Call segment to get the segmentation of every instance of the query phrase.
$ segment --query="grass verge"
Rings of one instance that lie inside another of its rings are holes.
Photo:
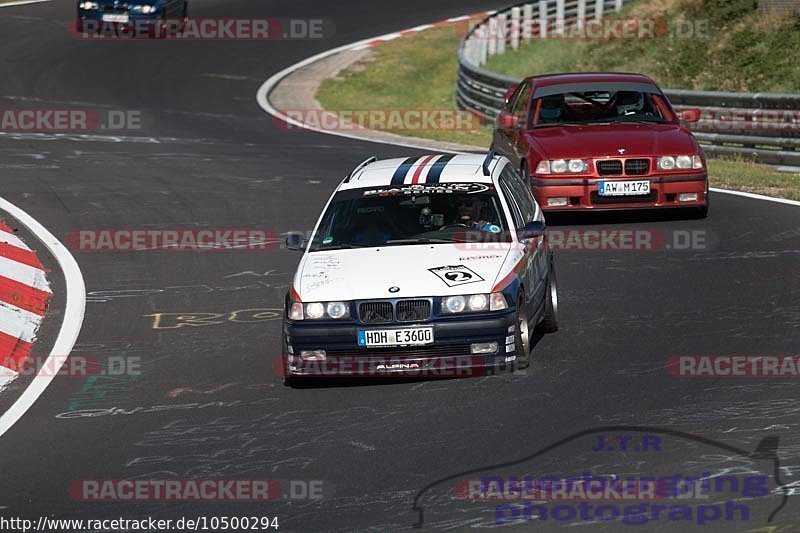
[[[324,81],[315,96],[325,109],[334,111],[345,110],[445,110],[449,112],[456,110],[454,91],[457,71],[456,51],[461,40],[454,26],[450,25],[431,29],[383,43],[373,48],[369,60],[354,65],[336,77]],[[466,129],[423,129],[413,130],[391,129],[392,133],[436,140],[488,147],[491,139],[491,125],[482,125],[471,115],[467,114],[473,127]]]
[[[460,37],[453,26],[444,26],[412,34],[375,46],[369,60],[355,65],[333,78],[323,82],[316,96],[319,102],[328,110],[350,110],[431,109],[456,110],[454,91],[456,79],[456,54]],[[712,186],[800,200],[800,174],[778,173],[770,167],[742,159],[709,159],[709,175]],[[491,125],[485,125],[472,130],[393,130],[394,133],[424,138],[488,147],[491,139]]]
[[[768,167],[741,158],[739,159],[712,159],[708,161],[708,169],[711,186],[760,194],[775,197],[785,198],[800,201],[800,173],[786,173],[778,172]]]

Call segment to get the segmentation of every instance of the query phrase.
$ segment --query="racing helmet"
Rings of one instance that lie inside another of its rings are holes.
[[[617,115],[626,115],[641,112],[644,107],[644,98],[643,93],[632,91],[619,91],[616,96]]]
[[[560,118],[564,109],[565,101],[564,93],[551,95],[542,97],[542,101],[539,112],[540,117],[546,120],[554,120]]]

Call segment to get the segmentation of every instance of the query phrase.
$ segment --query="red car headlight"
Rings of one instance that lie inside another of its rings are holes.
[[[698,155],[679,155],[675,156],[660,156],[657,163],[659,170],[670,170],[703,169],[703,163],[702,158]]]
[[[580,173],[585,172],[588,168],[588,161],[581,159],[571,159],[567,160],[563,159],[558,159],[556,160],[546,160],[540,161],[536,168],[536,174],[550,174],[573,173]]]

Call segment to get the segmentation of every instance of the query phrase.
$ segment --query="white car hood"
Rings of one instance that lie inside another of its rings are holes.
[[[295,279],[295,287],[303,301],[319,301],[439,296],[490,292],[509,252],[511,244],[498,244],[491,250],[465,250],[470,245],[446,244],[426,244],[337,250],[328,252],[315,252],[306,254],[298,269]],[[395,293],[388,290],[393,287],[400,288]]]

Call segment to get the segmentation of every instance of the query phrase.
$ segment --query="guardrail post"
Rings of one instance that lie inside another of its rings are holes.
[[[478,64],[476,55],[475,50],[475,40],[471,38],[464,41],[464,55],[467,61],[472,64],[476,65]]]
[[[528,41],[532,38],[533,12],[533,4],[525,4],[523,7],[523,11],[522,18],[523,16],[522,29],[522,41]]]
[[[547,38],[548,23],[547,2],[546,0],[539,0],[538,7],[538,21],[540,29],[540,38],[544,40]]]
[[[496,25],[498,30],[497,33],[497,37],[496,52],[499,56],[505,53],[506,43],[506,37],[508,29],[507,16],[505,13],[503,13],[496,16],[497,23]]]
[[[621,11],[623,3],[623,0],[615,0],[615,11],[617,12]]]
[[[595,13],[594,18],[597,20],[602,19],[604,10],[604,0],[596,0],[595,3]]]
[[[481,60],[480,65],[484,65],[488,61],[490,41],[488,34],[488,27],[484,25],[483,32],[483,37],[481,40]]]
[[[497,51],[496,44],[497,46],[496,31],[497,23],[496,18],[493,17],[487,20],[486,29],[487,51],[489,56],[495,55]]]
[[[510,30],[510,45],[513,50],[517,50],[519,46],[520,36],[520,27],[521,11],[520,7],[514,7],[511,9]]]
[[[477,53],[477,59],[478,57],[477,65],[480,66],[484,65],[488,59],[488,49],[489,45],[488,32],[488,26],[484,24],[478,27],[475,32]]]
[[[556,11],[555,22],[556,34],[563,35],[565,30],[565,0],[556,0]]]
[[[578,0],[577,7],[576,24],[579,28],[583,27],[586,16],[586,0]]]

